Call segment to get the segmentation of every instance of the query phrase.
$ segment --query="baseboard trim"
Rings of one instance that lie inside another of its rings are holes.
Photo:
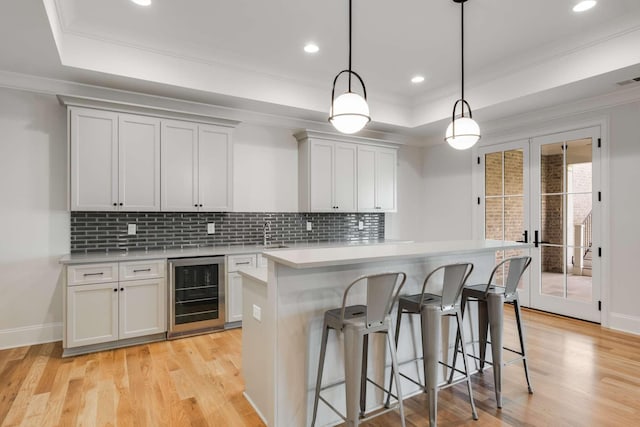
[[[255,411],[259,417],[264,423],[267,427],[269,425],[265,417],[258,408],[253,401],[246,392],[244,390],[243,395]]]
[[[634,334],[640,335],[640,317],[627,315],[618,313],[609,313],[609,327],[613,329]]]
[[[47,343],[62,340],[62,336],[63,326],[62,322],[52,323],[0,330],[0,349],[6,349],[31,345]]]

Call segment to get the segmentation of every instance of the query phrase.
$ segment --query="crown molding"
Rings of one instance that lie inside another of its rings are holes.
[[[301,142],[308,139],[315,139],[336,141],[380,146],[390,148],[397,148],[402,143],[395,141],[366,137],[348,135],[304,129],[294,133],[294,136],[298,142]]]

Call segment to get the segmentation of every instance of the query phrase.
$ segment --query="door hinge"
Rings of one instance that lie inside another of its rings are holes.
[[[602,301],[598,301],[598,311],[601,311],[602,309]]]
[[[602,249],[600,246],[598,249],[598,257],[602,257]]]
[[[598,138],[598,142],[597,147],[600,148],[601,148],[601,138]]]
[[[481,161],[479,155],[477,158],[477,163],[479,166]]]
[[[480,205],[481,203],[481,199],[479,196],[477,199],[477,204]]]

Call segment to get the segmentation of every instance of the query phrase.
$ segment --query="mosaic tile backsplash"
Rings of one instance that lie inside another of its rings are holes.
[[[298,242],[357,241],[370,241],[384,239],[384,213],[243,213],[235,212],[213,213],[153,212],[71,212],[71,253],[113,250],[140,250],[185,248],[229,244],[263,244],[263,228],[266,221],[270,222],[269,243]],[[128,224],[136,224],[137,230],[136,235],[127,235]],[[215,223],[215,234],[207,234],[207,223]],[[312,231],[306,231],[306,221],[312,222]],[[364,230],[358,230],[358,221],[364,221]]]

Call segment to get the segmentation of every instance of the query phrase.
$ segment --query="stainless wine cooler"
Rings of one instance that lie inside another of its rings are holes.
[[[169,339],[209,332],[216,329],[224,329],[225,317],[225,300],[224,257],[205,257],[197,258],[169,259],[169,277],[170,281],[169,292],[169,329],[167,335]]]

